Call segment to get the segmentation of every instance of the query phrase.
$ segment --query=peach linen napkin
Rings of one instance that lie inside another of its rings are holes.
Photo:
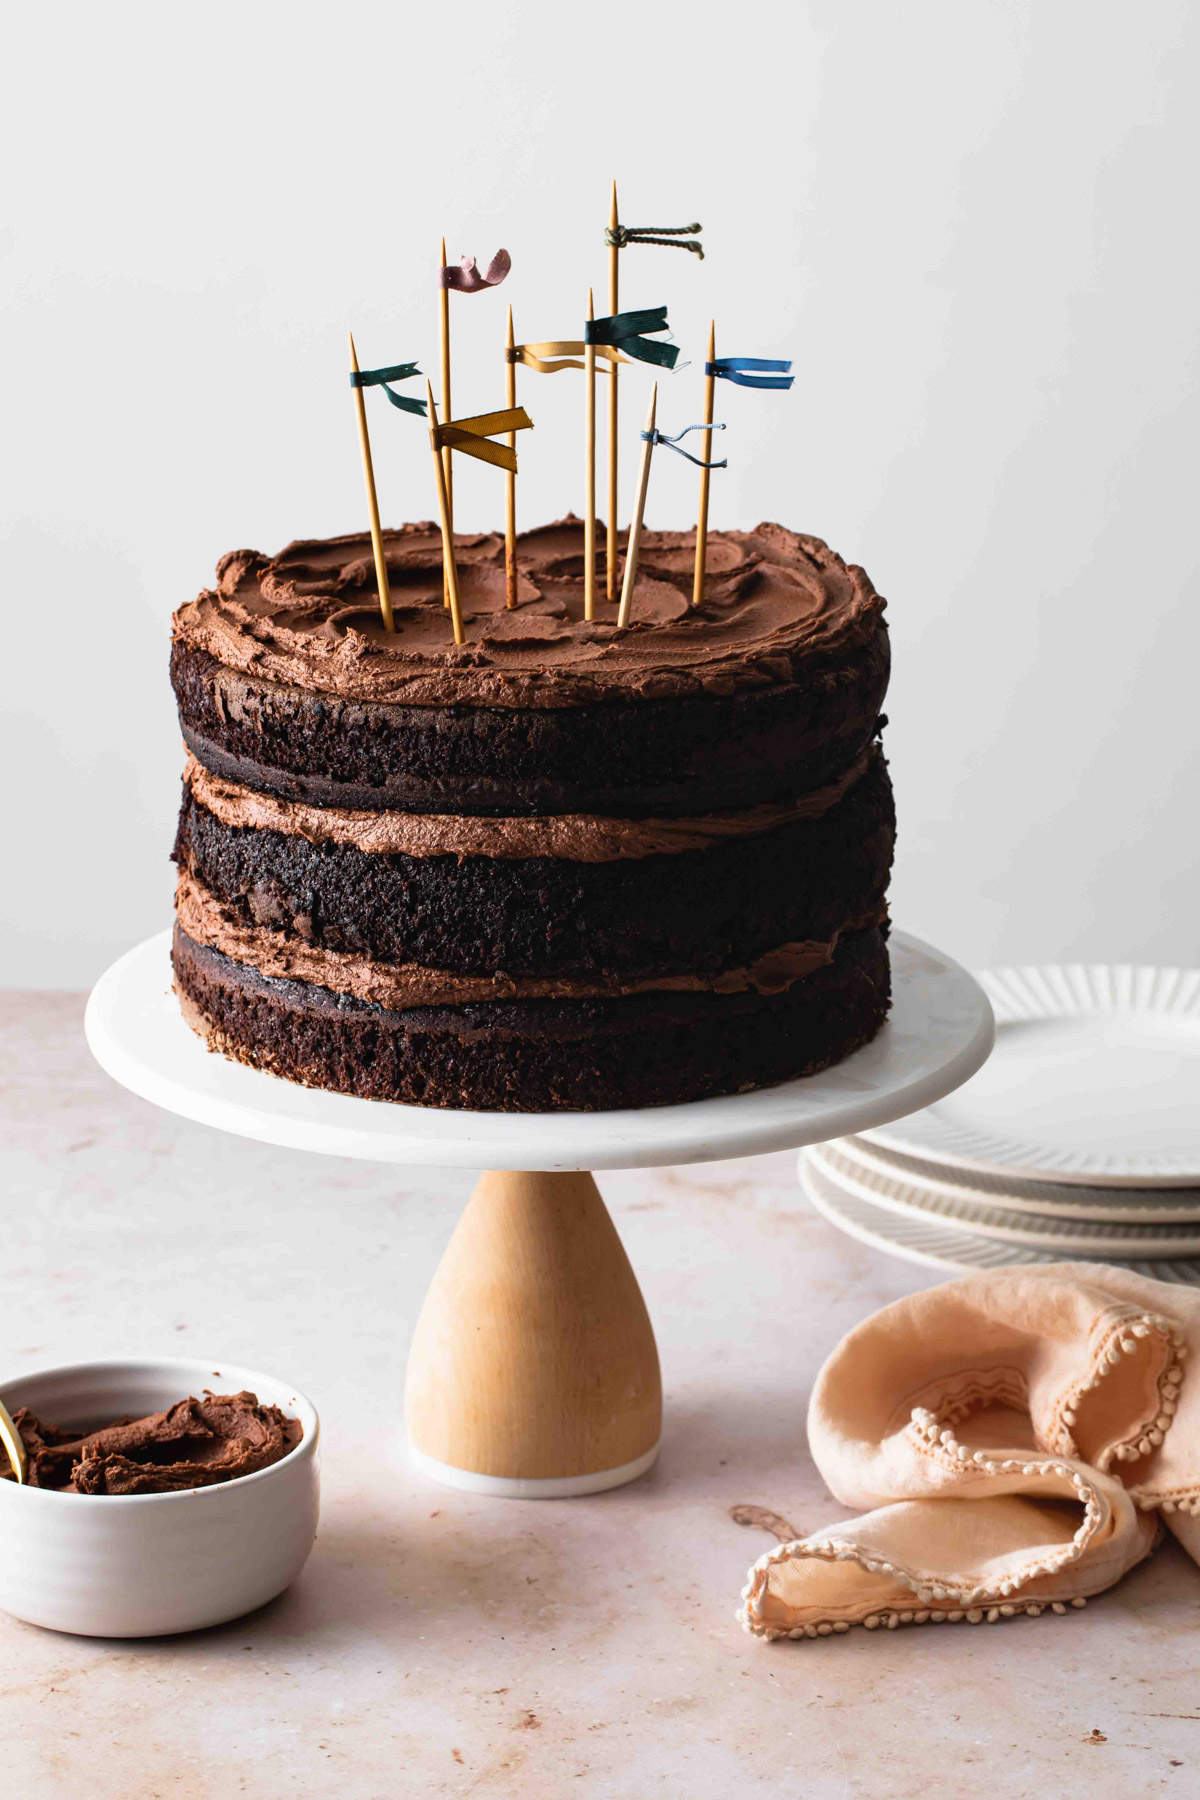
[[[1164,1523],[1200,1562],[1200,1372],[1184,1381],[1187,1351],[1200,1343],[1200,1292],[1099,1264],[1071,1263],[1003,1270],[945,1284],[892,1304],[850,1332],[827,1359],[811,1397],[807,1430],[815,1463],[834,1496],[843,1506],[875,1509],[770,1550],[751,1568],[739,1618],[749,1632],[768,1639],[825,1637],[859,1623],[868,1627],[964,1620],[973,1623],[1082,1605],[1151,1553]]]

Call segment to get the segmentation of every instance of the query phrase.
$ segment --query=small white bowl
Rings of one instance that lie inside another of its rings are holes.
[[[23,1405],[48,1424],[88,1431],[122,1416],[138,1417],[167,1408],[190,1394],[249,1391],[303,1423],[303,1436],[296,1448],[275,1465],[220,1485],[182,1492],[128,1496],[90,1496],[31,1488],[0,1479],[0,1608],[27,1622],[58,1631],[93,1636],[130,1637],[172,1634],[226,1622],[257,1608],[283,1591],[303,1569],[315,1538],[319,1505],[318,1415],[304,1395],[268,1376],[213,1361],[165,1358],[75,1364],[28,1374],[0,1384],[0,1395],[10,1412]]]

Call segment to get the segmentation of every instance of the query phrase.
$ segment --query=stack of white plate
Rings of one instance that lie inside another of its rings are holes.
[[[850,1235],[911,1261],[952,1269],[978,1269],[1066,1260],[1104,1261],[1172,1281],[1200,1284],[1200,971],[1073,965],[986,971],[980,976],[997,1016],[997,1046],[984,1069],[948,1098],[899,1122],[808,1149],[800,1158],[803,1184],[816,1209]]]

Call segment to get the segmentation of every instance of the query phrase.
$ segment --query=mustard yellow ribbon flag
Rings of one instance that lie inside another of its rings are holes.
[[[585,370],[587,365],[583,360],[575,360],[584,356],[589,347],[584,341],[569,340],[519,345],[507,351],[508,360],[515,364],[521,364],[541,373],[554,373],[568,368]],[[597,359],[608,363],[627,362],[614,347],[606,345],[593,346]]]
[[[434,427],[432,433],[439,449],[458,450],[515,474],[517,469],[516,451],[511,447],[490,441],[493,435],[534,427],[523,406],[509,409],[448,421]]]

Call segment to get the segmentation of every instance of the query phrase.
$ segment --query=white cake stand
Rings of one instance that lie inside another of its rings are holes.
[[[683,1105],[601,1113],[503,1114],[417,1108],[312,1090],[209,1053],[183,1020],[172,989],[168,931],[129,951],[102,976],[89,999],[85,1028],[92,1053],[111,1076],[141,1097],[195,1121],[280,1146],[397,1164],[485,1168],[432,1283],[417,1324],[408,1365],[405,1406],[410,1452],[420,1469],[448,1485],[507,1497],[550,1498],[597,1492],[632,1480],[654,1463],[661,1429],[661,1387],[653,1332],[639,1287],[589,1171],[716,1160],[798,1147],[878,1126],[935,1102],[974,1075],[992,1048],[994,1026],[988,999],[973,978],[938,950],[901,932],[891,936],[895,1000],[889,1022],[873,1043],[821,1074],[759,1091]]]

